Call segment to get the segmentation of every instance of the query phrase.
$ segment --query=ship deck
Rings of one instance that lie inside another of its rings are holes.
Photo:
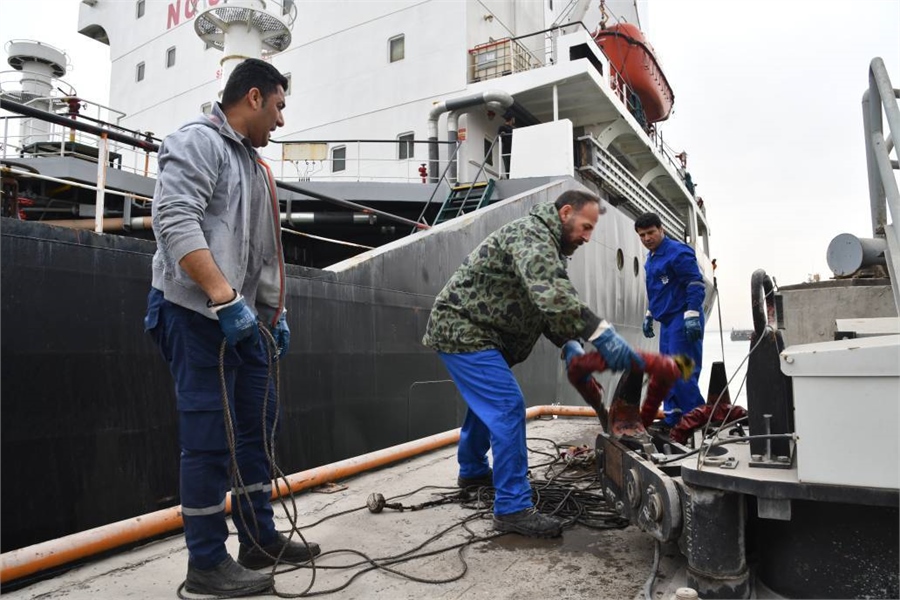
[[[368,495],[381,492],[387,500],[409,507],[441,498],[435,494],[452,494],[457,471],[455,444],[373,471],[365,472],[332,485],[295,495],[298,525],[305,537],[321,544],[323,553],[310,568],[279,567],[276,577],[276,592],[287,597],[301,593],[346,599],[504,598],[671,598],[676,588],[684,585],[684,560],[673,543],[660,545],[657,566],[656,541],[635,527],[596,529],[578,523],[566,529],[561,539],[539,540],[512,534],[499,535],[491,529],[490,512],[455,502],[414,510],[386,510],[376,515],[365,508]],[[179,534],[83,564],[59,575],[3,594],[7,598],[65,598],[69,600],[105,598],[175,598],[186,573],[187,557],[183,536]],[[528,427],[530,468],[535,481],[545,478],[548,463],[562,448],[585,446],[592,450],[599,426],[593,418],[560,418],[530,421]],[[595,468],[589,463],[571,467],[565,473],[591,477]],[[291,529],[283,507],[276,502],[277,525],[282,532]],[[233,534],[228,542],[229,551],[236,557],[238,542]],[[655,571],[651,595],[645,596],[646,585]],[[384,558],[416,556],[408,561],[393,562]],[[372,568],[374,563],[390,567],[394,571]]]

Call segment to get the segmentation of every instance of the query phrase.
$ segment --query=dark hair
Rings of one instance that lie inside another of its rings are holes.
[[[662,223],[660,217],[655,213],[651,212],[647,212],[640,215],[634,222],[635,231],[645,228],[654,227],[662,228]]]
[[[580,211],[586,203],[594,202],[598,204],[599,214],[603,214],[606,212],[605,208],[601,205],[601,201],[599,197],[589,192],[576,190],[570,190],[561,194],[554,203],[558,211],[566,205],[571,205],[576,211]]]
[[[228,108],[238,103],[253,88],[258,88],[263,97],[264,101],[271,95],[276,92],[279,84],[286,93],[288,89],[288,80],[271,64],[262,60],[250,58],[240,63],[231,73],[224,89],[221,104],[223,108]]]

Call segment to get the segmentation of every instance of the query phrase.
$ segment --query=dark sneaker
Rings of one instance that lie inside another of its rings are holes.
[[[296,564],[305,562],[320,554],[321,550],[318,544],[313,542],[304,543],[298,538],[290,540],[280,532],[276,540],[261,549],[243,544],[240,545],[238,560],[240,564],[249,569],[257,569],[274,566],[276,557],[279,562]]]
[[[457,486],[462,489],[472,488],[489,487],[493,487],[493,473],[491,469],[484,475],[471,478],[466,478],[459,476],[457,479]]]
[[[241,566],[229,556],[214,568],[207,570],[202,570],[189,565],[185,585],[185,590],[191,593],[215,596],[244,596],[261,593],[270,589],[274,583],[271,575],[258,573]]]
[[[559,537],[562,533],[562,523],[558,518],[542,514],[533,507],[518,512],[504,515],[493,515],[493,526],[495,530],[503,532],[513,532],[532,537],[545,538]]]

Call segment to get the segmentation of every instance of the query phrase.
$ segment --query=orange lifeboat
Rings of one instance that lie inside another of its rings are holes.
[[[656,59],[653,49],[637,26],[629,23],[623,23],[594,32],[593,38],[609,59],[611,65],[622,79],[638,96],[648,123],[654,123],[667,119],[674,103],[674,93]]]

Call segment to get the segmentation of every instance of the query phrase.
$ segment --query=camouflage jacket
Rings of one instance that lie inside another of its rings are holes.
[[[567,274],[567,259],[561,253],[562,223],[553,202],[535,205],[529,215],[506,224],[486,238],[463,262],[436,298],[422,343],[436,350],[449,353],[473,352],[494,348],[500,351],[510,366],[520,363],[527,358],[542,333],[558,346],[570,339],[586,338],[598,328],[600,320],[579,298]]]

